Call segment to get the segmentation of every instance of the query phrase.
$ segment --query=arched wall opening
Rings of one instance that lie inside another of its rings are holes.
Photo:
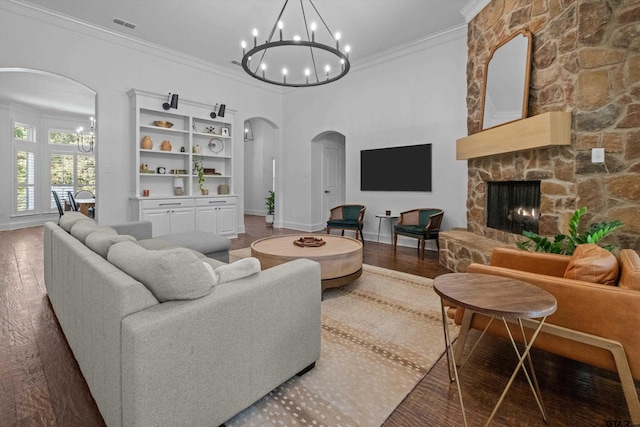
[[[262,117],[253,117],[245,120],[244,157],[244,214],[264,216],[266,214],[265,199],[269,194],[269,190],[275,190],[277,202],[279,191],[278,178],[280,174],[278,156],[279,151],[280,129],[274,122]],[[278,204],[276,203],[276,221],[278,217]]]
[[[62,75],[37,69],[18,67],[0,67],[0,134],[7,137],[0,140],[5,156],[0,157],[0,180],[7,184],[0,187],[0,229],[13,229],[38,225],[58,217],[51,190],[56,190],[63,199],[67,197],[66,190],[75,191],[80,189],[80,184],[91,185],[97,196],[97,165],[99,141],[96,135],[95,152],[84,153],[71,142],[68,135],[75,136],[76,130],[81,127],[88,131],[91,119],[96,117],[97,92],[77,81]],[[15,122],[28,129],[31,136],[24,140],[15,137],[14,126]],[[68,137],[57,144],[49,144],[49,131]],[[54,173],[53,154],[56,154],[56,169],[65,168],[64,178],[57,182],[50,177],[60,177],[60,173]],[[28,181],[19,182],[20,168],[31,177]]]

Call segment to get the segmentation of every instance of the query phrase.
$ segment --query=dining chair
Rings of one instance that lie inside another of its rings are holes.
[[[64,210],[61,203],[58,195],[56,191],[52,190],[52,194],[54,198],[59,214],[59,219],[63,214],[64,216]]]
[[[85,190],[78,190],[80,191],[76,192],[75,197],[77,199],[88,199],[95,198],[95,196],[91,191]]]
[[[75,200],[74,196],[72,192],[73,191],[67,191],[68,198],[70,206],[72,211],[79,211],[79,207]]]

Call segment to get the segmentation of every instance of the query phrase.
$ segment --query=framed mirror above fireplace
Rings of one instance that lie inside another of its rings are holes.
[[[531,43],[532,37],[529,31],[522,29],[503,40],[491,50],[486,66],[481,116],[482,128],[484,130],[527,117],[529,86],[531,54]]]

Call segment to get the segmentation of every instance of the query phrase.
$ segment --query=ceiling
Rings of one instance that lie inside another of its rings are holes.
[[[252,29],[257,28],[259,32],[258,42],[266,40],[284,4],[283,0],[60,0],[23,0],[30,3],[111,31],[190,55],[226,67],[237,67],[230,62],[241,59],[241,40],[252,43]],[[341,45],[349,44],[352,49],[350,56],[353,63],[386,50],[391,49],[464,24],[464,17],[460,12],[469,0],[314,0],[314,4],[333,33],[340,32],[342,36]],[[291,26],[299,21],[302,26],[301,1],[290,0],[282,20],[285,24],[285,38],[292,38]],[[309,0],[303,0],[308,20],[314,20]],[[131,29],[113,22],[114,17],[136,25]]]
[[[20,2],[118,34],[169,50],[181,52],[239,73],[244,73],[238,65],[231,61],[241,62],[242,50],[240,44],[242,40],[252,45],[252,29],[257,28],[259,32],[258,43],[266,40],[284,4],[284,0],[66,0],[21,0]],[[342,33],[341,47],[351,45],[350,59],[353,65],[387,50],[391,50],[465,24],[464,17],[460,12],[470,0],[314,0],[314,4],[331,31]],[[32,98],[33,106],[38,108],[60,104],[59,90],[72,90],[64,80],[56,80],[67,87],[54,90],[48,99],[44,99],[47,92],[42,87],[44,78],[37,75],[39,99],[27,93],[32,86],[15,73],[7,74],[2,77],[0,102],[15,101],[18,94],[21,98],[20,103]],[[320,28],[322,22],[312,13],[309,0],[290,0],[281,21],[285,24],[284,37],[289,38],[304,28],[300,4],[304,4],[308,22],[317,21]],[[114,18],[134,24],[134,30],[113,22]],[[317,39],[326,43],[321,37],[330,37],[317,30]],[[22,89],[8,94],[11,87]],[[14,83],[10,79],[20,79]]]

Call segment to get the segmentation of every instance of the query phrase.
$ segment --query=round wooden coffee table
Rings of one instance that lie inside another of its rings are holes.
[[[293,243],[299,238],[312,236],[308,234],[304,235],[291,234],[260,239],[251,244],[251,256],[260,260],[263,270],[299,258],[306,258],[320,263],[321,269],[321,275],[322,291],[328,288],[341,286],[352,282],[362,274],[362,243],[352,238],[332,235],[314,235],[327,243],[317,247],[300,247]]]

